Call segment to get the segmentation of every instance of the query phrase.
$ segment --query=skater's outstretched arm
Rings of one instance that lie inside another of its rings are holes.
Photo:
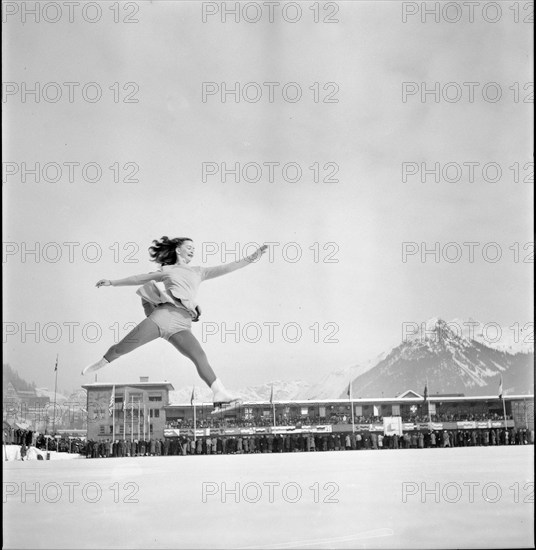
[[[106,286],[140,286],[151,281],[161,282],[163,277],[164,273],[160,271],[146,274],[137,275],[121,279],[116,280],[100,279],[96,284],[97,287]]]
[[[252,254],[238,261],[213,267],[206,268],[202,268],[203,275],[203,279],[206,280],[218,277],[237,270],[247,266],[254,262],[258,258],[259,258],[264,254],[268,247],[267,245],[263,245]]]

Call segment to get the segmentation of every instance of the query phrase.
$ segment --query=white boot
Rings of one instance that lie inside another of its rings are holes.
[[[239,399],[239,397],[235,395],[230,394],[225,388],[222,383],[221,380],[217,378],[210,387],[213,392],[213,403],[230,403]]]
[[[107,360],[103,357],[103,358],[96,362],[85,367],[82,372],[82,375],[98,370],[108,365],[109,365],[109,361]]]

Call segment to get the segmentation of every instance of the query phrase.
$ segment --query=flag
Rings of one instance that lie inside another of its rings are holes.
[[[351,382],[349,382],[347,393],[348,396],[350,400],[352,399],[352,395]]]
[[[428,399],[428,392],[427,383],[426,381],[423,394],[424,396],[424,403],[426,403]]]
[[[503,395],[503,384],[502,375],[500,376],[499,391],[499,399],[502,399]]]
[[[271,386],[270,403],[273,404],[273,398],[274,394],[273,389],[273,383]]]
[[[112,416],[115,403],[115,386],[114,384],[112,391],[109,404],[109,415]]]
[[[56,359],[54,371],[57,372],[58,366],[58,354]]]
[[[126,387],[124,391],[123,407],[122,407],[124,412],[125,411],[127,410],[127,406],[128,396],[127,388]]]
[[[191,405],[195,404],[194,403],[195,395],[195,385],[192,390],[191,399]]]

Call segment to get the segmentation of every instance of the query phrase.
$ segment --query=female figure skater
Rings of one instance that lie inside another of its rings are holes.
[[[83,375],[101,369],[116,359],[159,337],[166,339],[180,352],[191,360],[195,365],[199,375],[212,390],[214,404],[229,403],[236,400],[224,387],[222,383],[216,376],[200,344],[191,331],[191,323],[199,320],[200,310],[196,302],[196,293],[201,282],[229,273],[249,265],[266,251],[267,245],[262,246],[252,254],[238,261],[214,267],[189,267],[195,251],[194,242],[188,238],[178,238],[170,239],[164,235],[160,241],[154,240],[149,252],[152,260],[161,266],[160,271],[114,280],[101,279],[95,284],[99,288],[103,286],[112,286],[143,285],[136,293],[142,297],[142,302],[147,318],[143,321],[118,343],[112,346],[99,361],[88,366],[82,371]],[[162,282],[166,290],[161,290],[155,283]]]

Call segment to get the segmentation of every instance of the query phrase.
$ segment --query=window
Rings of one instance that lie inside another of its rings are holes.
[[[395,416],[400,416],[400,405],[393,404],[392,407],[392,415]]]
[[[105,435],[105,427],[104,425],[100,425],[99,428],[99,435]]]
[[[154,412],[154,416],[155,418],[159,418],[159,411],[160,413],[159,409],[155,409]]]
[[[154,402],[162,401],[162,395],[160,394],[156,395],[149,395],[149,401]]]
[[[109,433],[112,434],[113,434],[113,425],[110,425],[109,428]]]
[[[140,393],[128,393],[127,398],[128,404],[134,403],[132,404],[136,405],[143,402],[143,395]]]

